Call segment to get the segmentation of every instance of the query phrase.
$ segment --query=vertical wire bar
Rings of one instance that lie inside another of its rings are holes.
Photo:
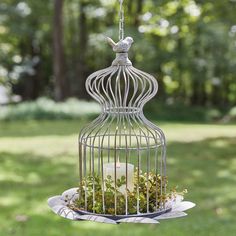
[[[118,160],[119,166],[122,160],[122,149],[121,151],[122,147],[122,117],[124,110],[123,112],[122,105],[123,105],[122,100],[122,96],[121,85],[123,81],[122,75],[123,67],[124,66],[120,66],[119,74],[118,91],[119,98],[120,102],[119,100],[118,117],[118,128],[119,132],[118,133],[119,137],[119,141],[118,152],[119,153],[118,158]]]
[[[114,142],[114,157],[115,161],[114,164],[114,178],[115,192],[114,201],[115,199],[114,207],[115,213],[114,213],[116,216],[117,212],[117,192],[116,194],[117,190],[116,192],[117,186],[117,167],[116,169],[117,163],[117,136],[118,128],[116,127]]]
[[[122,115],[121,113],[119,116],[119,123],[118,121],[119,125],[118,127],[119,133],[119,138],[118,153],[118,161],[119,165],[122,160],[121,157],[122,159],[122,149],[121,151],[122,145],[122,130],[121,125],[122,125],[121,121]]]
[[[92,158],[91,154],[92,150],[92,140],[90,137],[89,141],[90,139],[89,143],[90,145],[90,149],[89,162],[89,172],[91,175],[92,169]]]
[[[119,68],[118,73],[116,77],[115,92],[115,102],[116,106],[114,112],[115,112],[117,121],[116,126],[114,145],[114,157],[115,161],[114,166],[114,170],[115,192],[115,197],[114,195],[115,201],[115,216],[117,213],[117,155],[119,159],[119,153],[117,149],[117,135],[119,131],[119,116],[120,118],[119,109],[120,104],[119,101],[119,88],[120,78],[121,68],[119,65]]]
[[[98,155],[97,159],[98,163],[98,175],[100,175],[100,168],[101,164],[100,166],[101,152],[101,145],[100,147],[101,141],[101,136],[99,133],[98,138]]]
[[[125,85],[124,94],[123,103],[123,107],[127,108],[125,109],[129,108],[127,106],[127,101],[129,93],[130,88],[129,77],[127,77],[126,72],[125,72],[127,68],[127,67],[126,65],[123,69],[123,74]],[[126,112],[129,112],[129,110],[126,110]]]
[[[118,126],[118,131],[117,133],[119,137],[118,143],[118,147],[117,151],[118,155],[117,154],[118,160],[119,166],[120,164],[122,152],[121,147],[122,149],[122,145],[121,141],[122,142],[121,138],[122,132],[121,134],[122,128],[121,129],[122,124],[121,120],[122,116],[122,112],[120,106],[117,111],[118,111],[117,114],[117,119],[118,123],[117,128]],[[118,87],[120,91],[120,84],[121,78],[119,75],[119,85]],[[120,105],[122,101],[121,96],[121,92],[119,92],[120,96]],[[117,176],[116,179],[116,187],[118,190],[117,181]],[[117,204],[116,206],[116,215],[117,213]],[[117,200],[117,195],[116,197],[116,202]],[[117,166],[117,161],[116,164]],[[117,168],[116,169],[117,171]]]
[[[79,181],[80,185],[79,190],[79,197],[80,197],[82,193],[83,183],[82,184],[83,180],[83,174],[82,169],[83,171],[82,162],[83,157],[82,154],[82,144],[80,140],[79,141]]]
[[[142,166],[141,168],[142,164],[141,162],[142,158],[142,151],[140,150],[138,150],[138,198],[140,198],[139,186],[140,180],[140,176],[142,172]],[[141,130],[139,130],[140,142],[140,146],[139,148],[143,147],[142,146],[142,139]],[[140,211],[139,208],[138,211]]]
[[[118,102],[117,107],[118,110],[121,106],[122,108],[122,101],[121,88],[121,84],[120,86],[121,80],[121,74],[122,66],[119,66],[119,70],[117,75],[115,89],[115,93],[116,101]]]
[[[114,175],[115,195],[115,216],[117,213],[117,162],[119,162],[119,154],[120,154],[119,150],[119,146],[117,149],[117,145],[119,145],[119,144],[120,138],[119,131],[120,131],[119,127],[120,121],[119,123],[120,113],[119,115],[120,99],[120,78],[121,68],[119,65],[119,70],[117,76],[116,75],[115,93],[116,106],[114,112],[115,112],[117,121],[116,126],[114,146],[114,156],[115,160],[114,167]],[[118,137],[118,142],[117,140]]]
[[[124,117],[126,115],[124,109],[123,120],[123,126],[125,138],[125,153],[126,171],[126,189],[125,194],[126,192],[125,201],[125,212],[127,216],[128,214],[128,176],[128,152],[129,154],[128,148],[127,131],[127,130]],[[129,81],[128,83],[126,75],[125,70],[127,68],[123,67],[123,74],[125,87],[124,90],[123,107],[126,107],[127,100],[129,88]]]
[[[94,146],[92,149],[92,174],[93,188],[93,204],[92,202],[93,206],[93,214],[95,211],[95,204],[94,206],[95,202],[95,173],[94,158],[95,160],[94,155]]]
[[[158,148],[156,145],[155,150],[155,170],[156,184],[155,182],[156,186],[156,197],[155,195],[156,201],[156,210],[155,208],[156,212],[158,208]],[[157,140],[157,135],[156,138]]]
[[[104,137],[106,136],[103,136],[101,147],[101,167],[102,183],[102,200],[103,212],[105,215],[105,209],[106,211],[105,206],[105,192],[104,194],[105,190],[105,183],[104,176],[103,161],[103,145]]]
[[[150,148],[148,148],[147,159],[147,164],[146,162],[147,168],[147,213],[149,213],[149,183],[150,167]],[[150,136],[148,132],[148,147],[150,147]]]
[[[126,202],[125,206],[125,210],[127,216],[128,214],[128,176],[129,178],[128,173],[128,146],[127,133],[126,126],[124,118],[124,114],[123,117],[123,125],[124,129],[125,141],[125,154],[126,170],[126,189],[125,204]]]
[[[110,131],[110,126],[108,129],[108,163],[110,163],[110,140],[111,136]]]
[[[162,161],[163,153],[163,145],[161,148],[161,153],[160,168],[160,200],[161,198],[160,204],[162,210],[163,208],[163,165]]]
[[[164,155],[163,153],[164,161],[164,173],[165,177],[167,177],[166,164],[166,150],[164,150]],[[165,181],[165,192],[166,194],[166,189],[167,185],[166,187],[167,183]]]
[[[102,159],[101,154],[102,156],[101,151],[102,151],[101,146],[101,136],[99,133],[98,138],[98,145],[97,143],[98,147],[98,159],[97,157],[98,161],[98,176],[100,179],[100,169],[101,167],[102,182],[102,186],[103,184],[103,163],[99,163],[103,160],[100,159]],[[104,205],[104,196],[103,185],[102,187],[102,202],[104,207]],[[103,209],[105,208],[103,207]]]
[[[162,155],[163,165],[164,167],[162,168],[164,169],[163,171],[164,173],[163,172],[164,176],[164,193],[166,196],[166,187],[167,181],[166,177],[167,179],[166,170],[166,147],[164,144],[163,149],[163,157]],[[164,202],[164,206],[163,206],[165,209],[165,200]]]
[[[87,212],[87,193],[88,195],[87,190],[87,178],[86,163],[86,145],[84,145],[83,152],[84,153],[83,156],[83,163],[84,161],[83,166],[84,173],[85,185],[85,209]]]
[[[128,109],[128,114],[126,116],[127,123],[127,127],[129,134],[129,141],[128,138],[127,139],[127,143],[129,142],[129,147],[127,159],[130,161],[131,156],[132,140],[133,134],[132,136],[131,130],[132,130],[130,118],[130,99],[128,102],[128,99],[130,91],[130,76],[127,72],[127,68],[126,66],[127,80],[127,94],[125,98],[125,105]],[[128,204],[128,196],[127,199],[126,204],[127,209],[127,213],[129,213]],[[139,200],[137,200],[137,212],[139,212]],[[133,177],[133,182],[134,180],[134,175]],[[134,171],[136,171],[135,168]],[[128,127],[129,125],[129,129]],[[135,175],[135,172],[134,173]],[[138,197],[139,199],[139,196]]]
[[[140,214],[140,191],[139,189],[140,181],[141,165],[141,159],[142,159],[141,155],[142,155],[140,150],[138,150],[138,171],[137,176],[138,174],[137,178],[138,176],[137,183],[137,194],[138,198],[137,203],[137,214]]]
[[[81,176],[83,176],[82,169],[83,171],[82,164],[82,143],[79,139],[78,141],[79,147],[78,152],[79,150],[79,180],[81,184],[82,182],[83,177]]]

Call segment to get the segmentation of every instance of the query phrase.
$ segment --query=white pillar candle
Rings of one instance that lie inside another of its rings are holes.
[[[116,180],[121,179],[122,175],[123,176],[127,178],[127,187],[129,191],[133,191],[134,187],[134,165],[130,164],[127,164],[127,177],[126,174],[126,163],[119,163],[119,161],[116,165]],[[115,184],[115,163],[108,163],[103,165],[104,177],[105,180],[108,177],[106,176],[111,176],[111,178],[114,182]],[[120,187],[119,186],[119,191],[124,194],[126,194],[126,184],[125,184]]]

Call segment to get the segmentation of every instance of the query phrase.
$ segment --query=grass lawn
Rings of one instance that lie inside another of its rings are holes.
[[[236,235],[236,125],[181,124],[177,123],[162,123],[158,125],[165,131],[168,142],[168,169],[169,182],[171,186],[179,185],[180,189],[187,188],[190,193],[186,195],[186,199],[195,202],[198,206],[189,211],[189,217],[164,221],[157,225],[109,225],[86,222],[71,222],[53,214],[47,206],[47,198],[61,193],[66,189],[77,186],[78,167],[77,148],[77,133],[84,122],[72,121],[26,121],[28,122],[0,123],[0,236],[15,236],[61,236],[94,235],[99,236],[110,235],[114,236],[127,235],[141,236],[145,235],[180,236],[232,236]]]

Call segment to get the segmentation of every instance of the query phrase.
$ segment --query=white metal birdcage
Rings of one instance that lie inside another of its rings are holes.
[[[115,43],[110,37],[106,39],[117,55],[110,67],[98,71],[89,76],[86,82],[86,88],[89,94],[101,105],[102,111],[97,118],[81,130],[78,143],[79,147],[79,187],[67,190],[60,196],[49,198],[48,203],[52,210],[61,216],[74,220],[88,220],[109,223],[131,222],[136,223],[158,223],[158,219],[181,217],[186,215],[183,211],[196,205],[190,202],[181,202],[184,198],[174,191],[167,192],[166,155],[166,142],[164,132],[144,116],[143,109],[144,105],[155,96],[158,90],[158,82],[153,76],[134,68],[128,57],[128,52],[134,40],[130,37],[124,38],[124,18],[122,4],[124,0],[120,0],[120,17],[119,42]]]
[[[98,71],[89,76],[86,82],[86,87],[88,92],[93,98],[99,102],[102,108],[102,112],[98,118],[81,131],[79,139],[79,163],[81,194],[84,198],[82,209],[87,212],[109,214],[113,215],[146,214],[158,213],[165,210],[166,176],[166,146],[165,137],[161,129],[146,119],[143,113],[143,106],[157,93],[158,87],[156,79],[152,76],[133,67],[128,57],[128,51],[133,41],[131,37],[127,37],[116,44],[110,39],[107,40],[113,45],[113,49],[116,53],[116,58],[113,62],[111,67]],[[106,184],[110,180],[114,189],[114,202],[113,206],[106,202],[107,191],[108,191]],[[136,207],[132,207],[132,213],[129,209],[129,198],[132,194],[136,194]],[[118,198],[123,195],[125,199],[124,204],[120,210]],[[146,198],[145,202],[145,206],[140,207],[140,194]],[[141,188],[140,179],[144,177],[145,179],[144,188]],[[124,184],[119,186],[122,177]],[[154,180],[154,182],[150,182],[150,175]],[[91,190],[87,185],[92,184]],[[149,188],[156,188],[152,192]],[[98,197],[101,193],[102,197]]]

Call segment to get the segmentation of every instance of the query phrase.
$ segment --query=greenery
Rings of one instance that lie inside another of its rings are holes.
[[[49,120],[68,119],[73,119],[93,117],[97,115],[101,110],[100,106],[96,102],[79,101],[76,99],[71,98],[64,102],[58,103],[50,99],[46,98],[40,98],[35,101],[30,101],[12,105],[4,106],[0,106],[0,120],[12,121],[17,120],[40,120],[45,119],[43,120],[51,119]]]
[[[115,236],[122,235],[129,236],[134,235],[141,236],[145,235],[186,236],[208,236],[235,235],[236,229],[235,221],[236,209],[235,203],[236,187],[236,125],[207,124],[161,123],[157,124],[165,131],[168,140],[167,159],[167,173],[170,186],[187,186],[189,191],[185,199],[197,203],[196,207],[188,211],[188,217],[178,219],[163,221],[158,225],[140,225],[124,224],[117,226],[87,222],[74,222],[63,219],[51,212],[47,205],[48,197],[60,194],[65,190],[78,185],[78,173],[77,169],[78,161],[77,145],[78,131],[85,124],[74,120],[70,121],[34,121],[0,122],[0,223],[1,235],[8,236],[39,236],[43,235],[52,236],[62,236],[66,235],[75,236],[79,234],[87,236],[107,236],[111,234]]]
[[[87,211],[96,213],[100,214],[121,215],[126,215],[126,195],[119,190],[121,186],[126,184],[126,179],[124,175],[119,179],[117,179],[117,184],[115,188],[114,184],[114,180],[112,180],[111,176],[107,176],[104,180],[105,187],[104,194],[105,208],[105,212],[103,209],[103,196],[102,183],[101,177],[90,175],[82,181],[82,186],[80,186],[79,197],[70,207],[76,210],[85,210],[85,193],[87,198]],[[168,193],[164,194],[164,189],[167,184],[167,178],[163,176],[157,175],[151,172],[149,174],[147,183],[147,173],[142,174],[141,172],[138,176],[138,171],[136,171],[134,175],[134,190],[132,191],[127,190],[127,197],[128,205],[127,209],[130,214],[137,214],[138,211],[142,213],[147,213],[147,205],[149,206],[148,211],[151,212],[155,212],[160,206],[166,202],[168,198],[173,197],[173,192]],[[117,203],[115,212],[115,206],[114,204],[115,198]],[[139,200],[139,209],[137,209],[137,200]],[[149,201],[147,204],[147,193]]]
[[[157,103],[156,101],[150,101],[145,107],[145,112],[150,119],[157,119],[163,121],[168,121],[191,122],[223,122],[225,118],[229,116],[231,118],[226,121],[234,121],[234,119],[232,119],[232,115],[230,115],[231,109],[227,109],[227,108],[222,109],[210,107],[207,108],[202,106],[197,106],[191,107],[178,103],[168,105],[168,104]]]
[[[43,1],[29,0],[25,1],[15,0],[1,0],[0,8],[0,83],[12,93],[21,95],[23,100],[33,100],[42,96],[54,97],[60,100],[66,97],[78,97],[82,99],[88,98],[84,85],[85,79],[90,73],[110,65],[114,55],[110,48],[105,41],[105,36],[110,36],[116,41],[118,37],[118,0],[105,1],[101,0],[65,0]],[[228,108],[235,106],[236,100],[236,52],[235,48],[236,32],[235,20],[236,4],[234,0],[222,0],[218,1],[210,0],[146,0],[125,0],[126,35],[134,36],[135,43],[130,54],[135,66],[154,75],[158,78],[160,89],[159,96],[164,104],[186,104],[192,106],[203,106],[221,108]],[[58,46],[59,50],[53,50],[54,46]],[[211,115],[218,117],[217,113]],[[62,4],[58,7],[57,3]]]
[[[66,101],[57,103],[51,99],[42,97],[34,101],[27,101],[16,104],[0,106],[0,120],[6,121],[29,120],[68,120],[93,118],[99,114],[101,110],[100,106],[96,102],[81,100],[74,98],[67,99]],[[159,103],[157,105],[156,101],[152,101],[145,106],[145,112],[148,118],[152,119],[156,119],[157,116],[159,120],[164,121],[207,122],[236,122],[236,117],[235,108],[227,109],[209,108],[207,109],[203,107],[189,107],[182,104],[178,104],[166,105]]]
[[[234,121],[236,121],[236,107],[234,107],[229,111],[228,116],[229,120]]]

